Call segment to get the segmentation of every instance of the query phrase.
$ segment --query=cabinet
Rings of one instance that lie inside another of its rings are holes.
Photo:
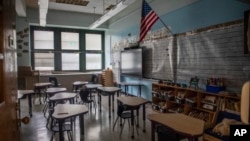
[[[152,108],[156,111],[163,112],[161,113],[176,112],[181,113],[197,118],[204,120],[207,126],[208,126],[215,122],[216,114],[217,116],[217,111],[223,110],[229,110],[235,112],[240,112],[239,105],[240,101],[240,97],[239,96],[223,93],[217,94],[219,93],[212,93],[196,89],[180,87],[180,86],[171,85],[165,84],[153,83],[152,86]]]
[[[101,80],[100,84],[102,84],[104,86],[114,86],[113,78],[113,74],[112,70],[108,69],[107,70],[103,70],[101,76]]]
[[[19,66],[18,69],[18,89],[22,89],[20,90],[27,89],[34,89],[34,86],[33,85],[38,82],[39,82],[39,71],[36,71],[32,70],[31,66]]]

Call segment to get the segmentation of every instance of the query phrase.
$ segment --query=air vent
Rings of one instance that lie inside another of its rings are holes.
[[[57,3],[70,4],[74,5],[87,6],[89,2],[90,1],[84,0],[56,0]]]

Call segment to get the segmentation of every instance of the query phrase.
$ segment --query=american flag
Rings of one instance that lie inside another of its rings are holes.
[[[142,7],[141,19],[140,32],[140,38],[139,42],[141,42],[143,40],[147,33],[155,22],[160,18],[157,15],[151,8],[145,0],[143,0]]]

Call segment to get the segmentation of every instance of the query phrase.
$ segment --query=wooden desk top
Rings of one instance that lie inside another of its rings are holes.
[[[100,84],[87,84],[85,85],[87,89],[94,89],[98,87],[102,87],[104,85]]]
[[[17,93],[20,94],[25,95],[29,94],[33,94],[35,92],[32,90],[18,90]]]
[[[23,98],[24,94],[25,95],[33,94],[35,92],[32,90],[17,90],[17,98],[19,99]]]
[[[57,104],[54,108],[54,113],[52,115],[53,118],[60,120],[60,119],[64,119],[76,116],[87,113],[88,112],[88,108],[84,105],[74,104]]]
[[[63,92],[67,90],[66,88],[60,87],[49,87],[51,88],[47,88],[46,93],[51,94],[58,93],[59,92]]]
[[[48,99],[51,101],[64,100],[74,98],[76,95],[76,93],[70,92],[62,92],[58,93]]]
[[[188,116],[184,114],[176,113],[170,113],[168,114],[149,114],[147,117],[148,119],[157,123],[159,123],[166,126],[167,127],[182,135],[194,137],[195,136],[200,136],[203,134],[204,126],[205,122],[202,120]]]
[[[88,84],[88,82],[86,81],[76,81],[72,83],[74,84],[72,85],[76,86]]]
[[[121,90],[121,88],[115,87],[99,87],[96,89],[106,92],[116,92]]]
[[[44,82],[40,83],[35,83],[34,86],[37,87],[46,87],[52,85],[52,83],[48,82]]]
[[[123,97],[117,97],[117,100],[121,102],[125,105],[132,106],[138,106],[148,103],[149,101],[143,98],[139,97],[136,97],[127,96]]]

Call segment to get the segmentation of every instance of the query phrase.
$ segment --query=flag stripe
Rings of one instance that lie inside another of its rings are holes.
[[[141,42],[144,38],[149,30],[150,30],[153,25],[159,18],[157,15],[151,8],[147,3],[145,0],[143,0],[142,7],[142,11],[141,16],[142,14],[141,20],[140,33],[140,37],[139,42]]]

